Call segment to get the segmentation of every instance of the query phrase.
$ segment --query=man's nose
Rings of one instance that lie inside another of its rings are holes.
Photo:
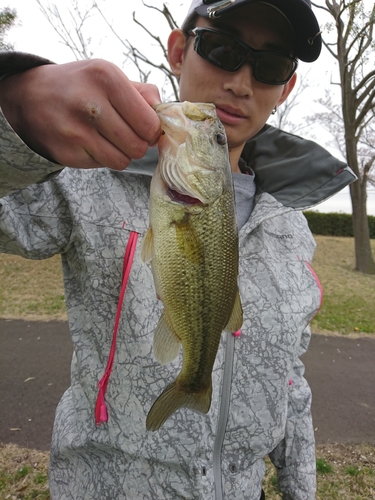
[[[253,70],[253,60],[250,55],[247,59],[237,71],[228,74],[229,77],[227,81],[224,85],[224,90],[231,90],[236,96],[241,97],[251,97],[253,94],[253,85],[254,81]]]

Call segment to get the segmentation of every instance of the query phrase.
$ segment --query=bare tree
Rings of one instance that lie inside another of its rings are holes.
[[[358,181],[350,185],[350,191],[353,213],[353,224],[355,244],[356,269],[364,273],[375,274],[375,263],[371,251],[366,205],[367,195],[366,187],[375,164],[374,137],[375,89],[374,49],[375,45],[373,38],[375,19],[375,4],[367,10],[365,0],[324,0],[324,5],[312,4],[317,8],[322,9],[334,19],[328,26],[335,35],[334,43],[323,39],[324,45],[338,64],[341,101],[339,106],[332,103],[330,98],[321,101],[330,111],[329,115],[320,114],[321,121],[326,124],[334,136],[338,145],[344,152],[348,163],[358,177]]]
[[[123,34],[118,32],[113,23],[108,18],[100,2],[96,0],[92,0],[91,4],[84,8],[80,7],[80,0],[71,0],[70,5],[66,4],[66,13],[62,12],[56,4],[50,4],[43,0],[36,0],[43,14],[56,32],[64,45],[72,51],[76,59],[88,59],[96,55],[92,45],[92,39],[84,36],[85,27],[92,17],[98,14],[112,35],[123,49],[124,60],[132,62],[138,70],[140,81],[147,82],[153,68],[164,74],[165,78],[164,84],[162,89],[163,97],[170,98],[169,87],[174,99],[178,100],[178,82],[169,67],[167,56],[167,48],[161,37],[155,33],[155,21],[152,22],[154,32],[143,23],[138,20],[134,11],[133,18],[134,23],[141,27],[153,43],[159,50],[159,56],[152,58],[139,50],[133,42],[123,38]],[[146,4],[143,0],[142,4],[149,9],[154,10],[163,16],[170,29],[178,28],[178,26],[172,14],[165,3],[161,8]]]
[[[10,28],[14,26],[16,22],[17,16],[16,11],[7,7],[0,11],[0,50],[12,50],[13,48],[11,44],[5,41],[5,37]]]
[[[48,4],[45,6],[43,0],[36,0],[43,14],[58,35],[64,45],[66,45],[73,53],[77,60],[90,59],[94,53],[90,50],[91,38],[86,38],[83,32],[84,26],[92,15],[95,6],[92,5],[82,11],[79,5],[79,0],[72,0],[72,10],[68,10],[67,15],[68,19],[64,16],[55,4]]]
[[[361,149],[361,161],[360,168],[363,174],[363,177],[370,183],[375,187],[375,112],[373,109],[372,117],[370,117],[370,121],[360,139]]]
[[[308,70],[302,77],[297,79],[297,83],[293,91],[282,105],[277,108],[275,113],[270,117],[269,122],[272,125],[293,134],[299,134],[309,125],[305,116],[303,121],[293,118],[293,112],[299,104],[304,93],[311,85],[308,78],[309,72]]]
[[[173,91],[174,99],[179,100],[178,81],[169,67],[168,61],[167,48],[161,37],[155,34],[144,24],[137,19],[135,11],[133,14],[133,21],[142,28],[147,35],[156,45],[160,49],[161,57],[161,61],[156,62],[144,53],[139,50],[133,43],[126,39],[123,39],[114,29],[111,23],[109,23],[100,6],[95,2],[95,7],[99,12],[104,21],[110,29],[119,42],[124,46],[125,50],[124,54],[128,59],[132,61],[137,68],[139,73],[140,80],[146,83],[151,72],[143,68],[151,67],[160,71],[165,75],[166,80],[170,85]],[[164,4],[162,9],[147,4],[142,0],[143,5],[148,8],[156,11],[163,16],[170,29],[179,28],[166,4]],[[153,20],[152,24],[154,27],[155,23]]]

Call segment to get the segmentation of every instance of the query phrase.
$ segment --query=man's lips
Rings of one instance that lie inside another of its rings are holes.
[[[223,106],[217,105],[216,109],[217,111],[217,115],[222,122],[229,124],[237,124],[243,122],[246,118],[246,117],[242,111],[238,109],[230,107],[231,106]]]

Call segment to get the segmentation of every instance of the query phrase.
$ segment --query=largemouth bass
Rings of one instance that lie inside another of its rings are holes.
[[[170,362],[178,355],[181,344],[183,351],[182,368],[175,381],[168,385],[152,406],[147,417],[146,424],[148,430],[158,430],[168,417],[181,408],[187,408],[206,414],[211,406],[212,382],[211,377],[222,331],[234,332],[240,329],[242,322],[242,309],[238,289],[238,231],[236,221],[234,193],[225,130],[218,118],[214,104],[184,102],[159,104],[155,109],[160,119],[163,133],[159,141],[159,161],[151,182],[150,225],[142,244],[142,261],[150,261],[157,295],[163,301],[164,309],[155,331],[153,347],[155,357],[162,365]]]

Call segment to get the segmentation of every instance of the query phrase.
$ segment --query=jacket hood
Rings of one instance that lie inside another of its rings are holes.
[[[319,145],[314,142],[286,132],[267,124],[254,138],[247,142],[241,155],[255,173],[258,190],[271,194],[274,198],[285,206],[297,209],[306,209],[323,202],[357,179],[356,175],[344,162],[340,161]],[[150,148],[142,160],[135,160],[127,167],[126,172],[152,176],[158,160],[158,148]]]
[[[264,128],[253,138],[246,143],[242,156],[255,173],[259,189],[270,194],[285,206],[296,208],[308,208],[324,201],[332,196],[357,179],[354,173],[347,164],[339,160],[315,142],[300,137],[286,132],[266,124]]]

